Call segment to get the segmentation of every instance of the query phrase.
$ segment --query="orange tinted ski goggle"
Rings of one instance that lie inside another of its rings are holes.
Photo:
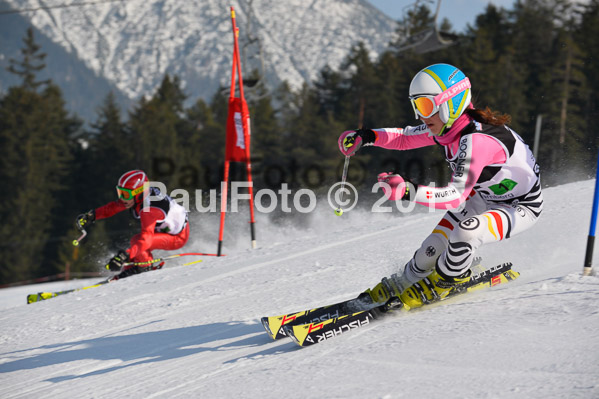
[[[457,95],[471,87],[469,79],[467,77],[442,93],[435,95],[422,95],[410,97],[410,100],[415,113],[416,119],[419,116],[425,118],[429,118],[439,111],[439,106]]]
[[[129,189],[121,187],[116,187],[118,198],[124,200],[130,200],[132,199],[139,194],[143,192],[144,188],[143,184],[142,186],[139,187],[135,189]]]

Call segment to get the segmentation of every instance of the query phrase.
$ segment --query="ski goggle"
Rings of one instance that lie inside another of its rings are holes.
[[[129,189],[121,187],[116,187],[118,198],[124,200],[130,200],[134,198],[136,196],[143,192],[144,188],[143,184],[142,186],[139,187],[135,189]]]
[[[409,97],[417,119],[419,116],[423,118],[429,118],[439,111],[439,106],[471,87],[469,79],[467,77],[448,89],[437,95],[421,95]]]

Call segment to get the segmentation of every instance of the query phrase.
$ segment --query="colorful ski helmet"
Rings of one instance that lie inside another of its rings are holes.
[[[120,177],[116,186],[118,198],[126,201],[130,200],[134,198],[137,199],[143,194],[144,188],[144,184],[148,182],[147,175],[143,171],[139,170],[133,170],[127,172]]]
[[[459,118],[471,103],[471,98],[470,81],[460,69],[448,64],[434,64],[422,70],[415,75],[410,85],[409,92],[410,99],[415,112],[415,116],[418,120],[419,116],[427,118],[438,112],[441,120],[445,125],[445,128],[450,128],[457,118]]]

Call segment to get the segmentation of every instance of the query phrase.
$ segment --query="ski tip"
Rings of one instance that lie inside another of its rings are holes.
[[[504,272],[504,274],[505,278],[509,281],[510,281],[514,280],[520,276],[520,273],[511,269]]]
[[[265,330],[271,339],[275,340],[275,337],[272,332],[270,328],[269,323],[268,317],[262,317],[261,320],[261,322]]]
[[[298,345],[298,346],[303,347],[303,345],[296,336],[292,325],[286,325],[282,327],[283,332],[284,330],[285,335],[289,337],[292,341]]]
[[[262,317],[261,320],[263,326],[265,330],[271,339],[276,340],[286,337],[285,333],[282,327],[284,322],[284,316],[277,316],[273,317]]]
[[[37,302],[39,299],[39,294],[30,294],[28,295],[27,296],[27,304],[29,304]]]
[[[48,292],[40,292],[37,294],[31,294],[27,296],[27,302],[28,304],[41,301],[55,297],[57,295],[56,293]]]
[[[40,293],[27,295],[27,304],[29,304],[45,300],[53,297],[57,295],[56,294],[51,292],[38,292]]]

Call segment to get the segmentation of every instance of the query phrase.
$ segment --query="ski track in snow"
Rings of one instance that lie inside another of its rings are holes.
[[[259,249],[250,251],[247,222],[227,221],[230,237],[225,239],[226,258],[205,258],[202,263],[183,267],[172,261],[164,269],[31,305],[25,305],[25,294],[86,286],[98,280],[58,282],[0,290],[0,398],[47,397],[110,398],[117,397],[150,398],[230,397],[297,398],[320,396],[335,398],[391,398],[414,397],[451,398],[599,398],[599,348],[596,331],[599,327],[599,277],[581,277],[594,184],[594,179],[544,190],[546,204],[542,217],[536,227],[507,241],[483,247],[479,252],[486,267],[511,260],[522,276],[510,284],[478,292],[421,311],[393,315],[378,323],[309,348],[299,348],[289,340],[271,341],[262,329],[259,317],[293,311],[353,297],[405,263],[440,219],[443,213],[379,214],[355,210],[339,218],[329,209],[319,208],[303,226],[275,223],[259,214],[257,227]],[[190,242],[186,250],[206,250],[217,245],[204,239]],[[217,222],[197,219],[202,230],[217,229]]]

